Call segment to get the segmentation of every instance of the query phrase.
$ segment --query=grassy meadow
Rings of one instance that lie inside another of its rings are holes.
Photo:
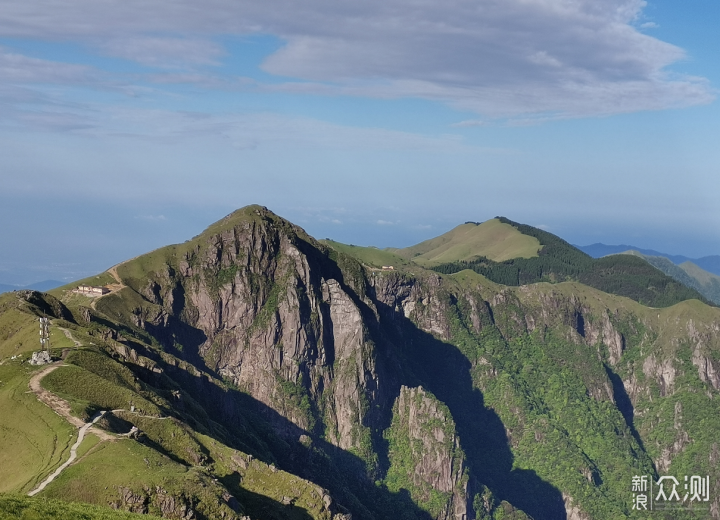
[[[465,261],[478,256],[484,256],[494,261],[499,262],[515,258],[529,258],[536,257],[541,246],[537,238],[523,234],[512,226],[495,219],[480,224],[472,223],[463,224],[442,235],[408,248],[393,250],[393,252],[418,264],[426,267],[450,262]]]
[[[123,520],[156,520],[160,517],[149,515],[139,515],[81,503],[70,503],[63,501],[44,498],[31,498],[22,495],[6,494],[0,494],[0,520]]]
[[[76,439],[76,429],[37,399],[35,395],[29,392],[28,385],[30,378],[37,369],[26,363],[22,364],[17,360],[5,362],[0,368],[0,458],[0,492],[28,493],[69,456],[69,449]]]

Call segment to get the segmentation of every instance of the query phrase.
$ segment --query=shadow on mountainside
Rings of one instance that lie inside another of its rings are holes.
[[[567,516],[561,491],[542,479],[532,470],[513,469],[513,455],[507,439],[506,429],[497,413],[485,406],[482,392],[474,387],[471,377],[471,363],[461,351],[453,345],[440,340],[418,328],[413,322],[387,305],[378,303],[387,333],[400,348],[405,362],[417,380],[406,383],[422,385],[447,405],[455,422],[461,445],[465,452],[470,473],[481,483],[489,487],[500,500],[505,500],[530,515],[536,520],[565,520]]]
[[[421,329],[409,319],[378,299],[362,273],[362,281],[380,313],[380,322],[371,310],[348,284],[343,272],[338,264],[317,252],[310,244],[300,241],[298,248],[309,258],[314,258],[320,263],[323,276],[337,280],[363,314],[364,322],[369,325],[377,324],[378,328],[371,331],[377,346],[378,372],[382,373],[385,388],[391,388],[379,410],[370,410],[370,423],[379,427],[374,436],[373,443],[381,467],[386,471],[389,466],[387,441],[381,437],[392,421],[392,407],[402,385],[413,387],[421,385],[447,405],[453,417],[470,472],[479,482],[491,488],[497,497],[528,513],[536,520],[566,520],[567,516],[561,491],[542,479],[532,470],[513,469],[513,455],[509,445],[504,424],[496,413],[485,406],[482,392],[473,386],[471,375],[471,363],[456,346],[439,340]],[[471,501],[473,490],[469,489]]]
[[[221,479],[221,481],[226,488],[235,492],[237,500],[242,504],[245,512],[252,514],[252,518],[261,518],[264,520],[312,520],[313,518],[305,508],[296,505],[292,502],[284,504],[268,497],[248,490],[242,487],[242,479],[238,473],[234,473]]]
[[[414,504],[406,492],[393,493],[368,479],[365,462],[357,456],[328,443],[320,437],[297,426],[275,410],[245,393],[233,388],[223,388],[208,380],[205,376],[192,374],[181,367],[166,363],[162,358],[147,350],[141,353],[154,358],[163,372],[152,371],[133,365],[132,369],[143,382],[162,394],[181,387],[185,401],[173,414],[201,433],[208,435],[230,447],[247,453],[267,464],[272,464],[288,472],[311,481],[329,491],[339,512],[351,511],[355,520],[432,520],[430,515]],[[292,509],[294,516],[283,516],[282,511],[289,512],[291,508],[262,495],[255,494],[243,488],[238,474],[231,474],[222,481],[240,501],[253,518],[306,518],[298,508]]]
[[[605,369],[608,377],[611,382],[617,409],[620,411],[633,437],[636,441],[643,452],[646,452],[643,441],[640,435],[637,431],[634,425],[634,407],[620,376],[615,372],[612,369],[609,365],[605,364]],[[651,458],[650,461],[654,467],[654,462]]]

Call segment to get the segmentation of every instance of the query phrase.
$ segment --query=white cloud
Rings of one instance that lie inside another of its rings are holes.
[[[127,37],[123,38],[115,38],[103,43],[102,49],[111,55],[131,60],[150,67],[171,68],[177,68],[189,65],[219,65],[219,60],[225,53],[223,47],[210,41],[198,39],[188,39],[176,37]]]
[[[455,0],[424,2],[413,0],[308,0],[300,3],[294,0],[210,0],[201,7],[189,0],[160,3],[125,0],[57,2],[53,0],[39,0],[5,6],[0,14],[0,35],[30,38],[82,40],[110,54],[160,68],[211,65],[218,63],[224,51],[213,39],[224,35],[273,34],[287,43],[263,62],[263,69],[272,74],[304,80],[270,88],[318,94],[426,98],[490,117],[538,116],[554,118],[588,116],[687,106],[709,102],[715,97],[706,79],[670,74],[667,68],[685,57],[682,49],[640,32],[636,26],[646,2],[639,0]],[[165,81],[200,81],[202,75],[163,75]],[[205,87],[229,82],[205,77]]]
[[[379,128],[346,126],[305,117],[286,116],[272,113],[231,113],[216,115],[197,112],[177,112],[166,110],[148,109],[107,108],[100,106],[89,106],[82,111],[58,114],[57,118],[68,125],[72,123],[78,126],[78,132],[87,135],[120,135],[164,142],[168,140],[192,142],[198,138],[211,139],[225,143],[237,149],[251,151],[259,147],[286,146],[317,147],[325,149],[394,150],[415,150],[445,152],[458,152],[476,150],[465,145],[461,136],[451,134],[432,136]],[[31,119],[30,123],[46,124],[45,119]]]
[[[0,85],[6,86],[11,85],[41,83],[66,84],[94,83],[96,79],[96,72],[91,67],[34,58],[0,47]]]

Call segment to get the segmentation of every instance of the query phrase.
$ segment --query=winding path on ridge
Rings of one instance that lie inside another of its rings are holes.
[[[96,422],[102,418],[106,413],[113,413],[122,412],[131,413],[141,417],[162,420],[171,418],[143,415],[137,412],[120,409],[100,411],[87,423],[72,415],[69,403],[41,386],[41,381],[46,375],[59,368],[65,366],[62,362],[58,361],[34,374],[29,383],[30,390],[36,395],[39,400],[45,404],[75,427],[79,428],[78,438],[70,450],[70,457],[37,487],[28,493],[28,496],[33,496],[41,491],[77,459],[77,450],[88,431],[99,437],[101,442],[115,440],[128,437],[138,429],[134,425],[130,432],[123,434],[112,434],[97,428],[92,428]]]
[[[121,265],[125,263],[130,260],[125,261],[115,265],[110,268],[109,268],[107,272],[116,280],[116,282],[124,287],[124,285],[117,272],[117,268]]]
[[[117,272],[117,268],[125,263],[134,259],[134,258],[119,263],[109,268],[106,272],[112,276],[116,283],[105,285],[111,291],[101,296],[94,297],[92,303],[91,301],[90,306],[94,311],[96,308],[96,301],[103,297],[117,292],[126,287],[126,286],[122,281]]]
[[[58,329],[62,331],[67,338],[74,343],[75,348],[79,348],[83,345],[71,335],[73,334],[68,329],[58,326],[57,327]]]
[[[79,428],[83,427],[86,423],[80,419],[72,415],[69,403],[55,394],[48,391],[41,386],[40,382],[46,375],[60,367],[65,365],[60,361],[54,363],[38,372],[31,377],[29,384],[30,390],[36,395],[38,399],[49,407],[59,415],[64,418],[72,425]]]
[[[60,466],[56,470],[34,489],[27,494],[33,496],[40,492],[67,468],[74,463],[77,457],[77,450],[83,441],[88,430],[99,438],[100,442],[111,441],[131,436],[138,429],[134,426],[127,434],[112,434],[97,428],[93,428],[94,424],[107,413],[125,412],[134,414],[140,417],[162,420],[171,417],[159,417],[143,415],[137,412],[120,409],[100,411],[87,423],[81,419],[72,415],[70,406],[68,402],[55,394],[43,388],[40,382],[44,377],[55,370],[66,365],[61,361],[57,361],[34,374],[29,381],[29,389],[35,394],[37,398],[79,430],[77,439],[71,448],[68,460]],[[76,347],[83,345],[74,338],[69,330],[61,328],[67,337],[75,343]]]
[[[69,459],[59,467],[36,488],[27,494],[33,496],[41,491],[65,469],[73,463],[77,456],[77,449],[84,439],[86,433],[107,411],[102,411],[95,415],[87,424],[81,419],[72,415],[69,403],[60,397],[42,387],[41,381],[46,375],[63,366],[67,366],[61,361],[57,361],[37,372],[30,378],[29,385],[30,391],[34,393],[39,400],[45,404],[52,410],[78,429],[79,427],[78,439],[71,448]],[[91,432],[99,437],[100,441],[113,440],[117,437],[94,427]],[[58,327],[65,335],[69,339],[74,343],[76,348],[83,345],[74,338],[68,329]]]
[[[77,459],[77,449],[81,444],[88,429],[94,425],[99,419],[103,417],[106,412],[105,411],[101,411],[92,418],[90,422],[84,424],[79,430],[78,438],[74,445],[71,447],[69,459],[59,467],[36,488],[28,493],[28,496],[33,496],[40,492],[50,483]]]
[[[127,412],[143,417],[162,420],[170,417],[159,417],[142,415],[137,412],[121,409],[100,411],[86,423],[81,419],[72,415],[69,403],[57,395],[43,388],[40,382],[44,377],[55,370],[66,365],[60,360],[36,372],[29,380],[29,387],[39,400],[74,426],[79,429],[77,440],[70,449],[70,455],[67,461],[61,465],[49,476],[33,490],[29,492],[27,496],[33,496],[40,492],[55,479],[68,467],[74,463],[77,457],[77,450],[83,441],[88,431],[99,437],[100,442],[115,440],[129,436],[138,429],[134,426],[130,432],[123,434],[112,434],[92,426],[107,413]],[[116,292],[125,287],[117,273],[117,267],[126,262],[121,262],[106,271],[116,280],[117,284],[112,284],[111,293]],[[82,343],[74,338],[70,330],[62,327],[58,327],[68,339],[74,343],[75,348],[81,347]],[[96,299],[90,304],[94,309]]]

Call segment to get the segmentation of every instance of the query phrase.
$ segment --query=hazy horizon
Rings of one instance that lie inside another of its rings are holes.
[[[67,283],[102,272],[116,264],[129,259],[135,256],[149,252],[159,247],[183,242],[199,234],[207,227],[226,215],[222,216],[194,231],[183,238],[155,245],[150,245],[146,250],[137,250],[125,257],[111,258],[109,254],[102,258],[93,259],[95,268],[88,268],[79,261],[75,263],[21,266],[17,266],[14,270],[6,269],[0,272],[0,285],[7,285],[23,287],[47,281],[55,280]],[[385,248],[390,247],[409,247],[423,241],[440,235],[468,221],[462,221],[436,233],[428,229],[418,228],[411,234],[402,231],[397,235],[393,235],[392,230],[375,236],[365,233],[364,236],[371,240],[375,238],[384,238],[390,242],[351,240],[355,237],[363,237],[362,229],[355,229],[351,226],[346,226],[345,232],[350,239],[342,240],[337,236],[327,235],[323,236],[312,233],[306,226],[305,228],[314,238],[319,239],[327,238],[348,244]],[[713,255],[689,255],[682,251],[669,251],[659,248],[642,245],[638,242],[625,245],[643,249],[654,250],[664,254],[683,256],[691,258],[699,258]],[[594,245],[600,242],[575,242],[559,235],[563,239],[578,247],[584,247]],[[410,236],[416,237],[406,242],[393,242],[394,237],[406,238]],[[72,259],[72,251],[66,252],[68,259]],[[554,232],[546,226],[541,227],[546,231]],[[616,246],[625,244],[617,243],[603,245]],[[48,274],[43,279],[41,273]],[[369,226],[370,231],[377,229]],[[383,224],[384,228],[391,224]],[[296,220],[292,222],[301,225]],[[104,259],[105,263],[101,264]]]

